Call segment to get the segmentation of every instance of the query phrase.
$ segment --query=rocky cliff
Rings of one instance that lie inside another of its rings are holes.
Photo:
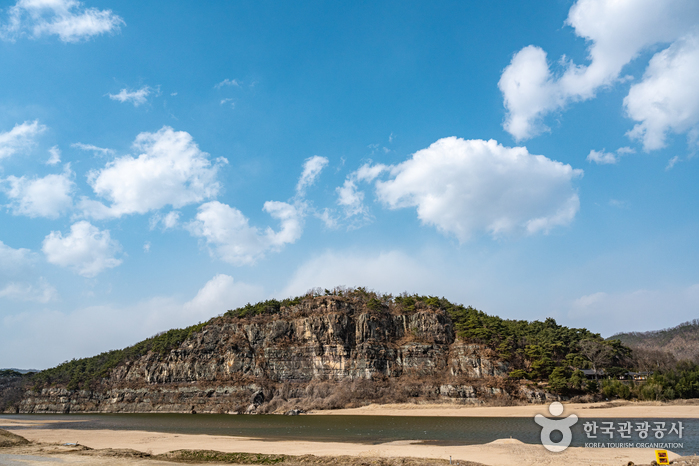
[[[224,316],[213,319],[167,354],[152,352],[118,364],[97,385],[81,390],[70,390],[64,386],[36,387],[28,391],[15,410],[22,413],[108,412],[284,412],[292,410],[353,406],[374,402],[407,401],[411,399],[435,400],[448,398],[477,403],[487,399],[542,401],[547,395],[526,389],[506,378],[509,366],[486,347],[457,339],[452,321],[444,310],[422,305],[408,312],[376,306],[372,309],[360,300],[335,296],[307,298],[296,305],[282,307],[278,313],[244,318]]]

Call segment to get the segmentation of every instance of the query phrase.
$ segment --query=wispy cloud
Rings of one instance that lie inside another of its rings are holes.
[[[0,289],[0,298],[7,298],[16,301],[31,301],[45,304],[58,298],[58,294],[57,290],[42,278],[36,285],[27,283],[9,282],[4,288]]]
[[[615,153],[610,152],[606,152],[604,149],[600,151],[591,150],[586,159],[588,162],[592,163],[593,162],[597,164],[617,164],[622,156],[635,153],[636,151],[629,147],[621,147],[615,151]]]
[[[680,161],[680,160],[679,156],[673,156],[668,162],[665,168],[666,171],[668,171],[672,169],[676,164],[676,163]]]
[[[106,155],[110,155],[115,153],[114,149],[102,148],[94,145],[77,142],[72,144],[71,143],[71,147],[81,149],[87,151],[91,151],[97,154]]]
[[[0,25],[0,38],[14,42],[19,36],[28,35],[33,38],[37,38],[47,35],[56,35],[64,42],[79,42],[105,33],[118,32],[121,26],[125,24],[124,20],[110,10],[99,10],[95,8],[85,8],[81,2],[74,0],[19,0],[14,6],[9,9],[7,21]]]
[[[137,107],[147,102],[148,96],[155,92],[158,93],[158,89],[154,89],[148,86],[145,86],[135,91],[128,91],[127,89],[123,89],[117,94],[108,94],[110,99],[118,101],[122,103],[131,102],[136,107]]]
[[[50,158],[46,161],[47,166],[48,165],[55,165],[61,162],[61,152],[58,146],[54,146],[49,149]]]
[[[16,153],[28,150],[34,143],[37,135],[47,129],[36,120],[32,122],[26,121],[24,123],[15,125],[11,131],[0,133],[0,159],[8,157]]]
[[[241,84],[236,80],[234,79],[224,79],[224,80],[215,85],[214,88],[219,89],[225,86],[231,86],[240,87]]]
[[[296,188],[297,195],[304,196],[306,188],[314,184],[323,169],[328,165],[329,161],[327,158],[315,155],[315,156],[309,158],[305,161],[303,171],[298,181]]]

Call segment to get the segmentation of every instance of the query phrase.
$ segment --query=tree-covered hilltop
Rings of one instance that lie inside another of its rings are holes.
[[[313,289],[303,296],[281,300],[273,299],[232,309],[209,321],[181,329],[171,329],[123,349],[109,351],[93,357],[72,360],[35,374],[21,375],[22,379],[35,388],[51,386],[64,386],[69,389],[94,389],[118,366],[146,355],[162,358],[186,341],[203,331],[207,325],[218,319],[249,319],[280,314],[286,309],[294,308],[315,297],[330,296],[353,303],[355,307],[373,313],[410,314],[422,310],[438,310],[450,317],[457,336],[465,341],[485,346],[492,356],[508,363],[510,369],[509,378],[524,380],[543,386],[554,392],[569,396],[586,394],[594,396],[601,392],[606,396],[664,399],[678,397],[699,396],[699,367],[688,361],[680,365],[673,359],[659,365],[657,355],[639,350],[635,352],[617,339],[604,340],[600,335],[583,328],[571,328],[560,325],[552,318],[541,321],[511,320],[489,315],[472,307],[453,303],[445,298],[403,293],[397,296],[378,293],[362,288],[348,288],[340,287],[332,290]],[[647,383],[637,384],[617,380],[631,369],[648,371],[650,375]],[[580,369],[595,369],[598,375],[592,381],[582,373]],[[18,376],[7,373],[5,378]]]

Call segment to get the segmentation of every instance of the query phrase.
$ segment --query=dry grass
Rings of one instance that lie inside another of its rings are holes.
[[[19,446],[29,444],[29,441],[25,438],[2,429],[0,429],[0,448],[3,448]]]

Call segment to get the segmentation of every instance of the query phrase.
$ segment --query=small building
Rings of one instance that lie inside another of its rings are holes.
[[[587,380],[588,379],[595,379],[606,376],[605,375],[605,373],[604,369],[595,370],[593,369],[581,369]]]

